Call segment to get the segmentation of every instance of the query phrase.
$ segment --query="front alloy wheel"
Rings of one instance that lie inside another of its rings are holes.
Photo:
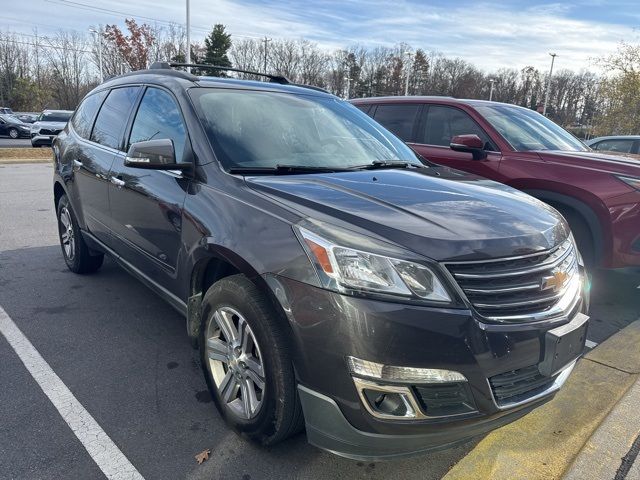
[[[12,128],[12,129],[9,130],[9,134],[10,138],[15,139],[16,139],[19,137],[19,133],[17,129]]]
[[[220,307],[214,312],[212,321],[209,323],[206,336],[206,347],[210,372],[222,400],[233,414],[242,419],[250,419],[256,416],[261,406],[265,388],[264,366],[258,343],[250,327],[244,317],[237,311],[229,307]]]

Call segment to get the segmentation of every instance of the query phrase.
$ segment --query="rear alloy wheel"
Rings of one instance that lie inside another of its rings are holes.
[[[19,133],[17,129],[13,128],[11,128],[8,133],[9,133],[10,138],[15,139],[16,139],[19,137]]]
[[[263,445],[272,445],[300,431],[303,426],[302,409],[298,398],[296,382],[290,350],[290,337],[286,320],[280,318],[268,298],[244,275],[238,274],[218,280],[209,289],[203,298],[201,315],[202,321],[199,340],[201,361],[208,387],[219,411],[227,423],[238,432]]]
[[[104,258],[104,254],[94,254],[90,251],[83,238],[72,208],[66,195],[63,195],[58,202],[57,209],[58,229],[60,242],[64,259],[69,269],[75,273],[92,273],[99,269],[103,262]]]

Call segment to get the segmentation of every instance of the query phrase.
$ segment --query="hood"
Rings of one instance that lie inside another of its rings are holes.
[[[556,211],[542,202],[502,184],[445,168],[427,168],[418,170],[386,170],[304,175],[247,177],[246,181],[250,187],[295,210],[305,217],[357,227],[425,256],[438,260],[482,259],[525,254],[553,247],[566,238],[569,233],[563,221]]]
[[[628,154],[608,154],[596,151],[577,152],[545,150],[535,151],[542,159],[552,160],[556,163],[565,163],[574,167],[593,168],[611,173],[622,173],[640,176],[640,155]]]

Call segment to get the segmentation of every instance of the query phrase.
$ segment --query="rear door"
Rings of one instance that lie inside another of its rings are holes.
[[[126,260],[163,286],[172,290],[172,281],[176,271],[181,243],[182,221],[182,210],[189,181],[178,171],[164,171],[132,168],[124,165],[124,155],[118,155],[113,164],[110,174],[113,182],[110,186],[110,206],[118,244],[117,250]],[[192,155],[183,117],[177,101],[169,91],[156,87],[147,87],[134,116],[125,146],[126,150],[132,143],[155,139],[172,139],[178,162],[191,161]]]
[[[498,171],[502,156],[495,144],[488,135],[468,113],[458,107],[436,104],[427,104],[421,113],[417,126],[414,142],[409,142],[412,148],[426,158],[434,162],[496,180],[502,181]],[[451,140],[455,135],[476,134],[484,141],[487,158],[482,160],[473,160],[471,153],[453,151],[450,147]]]

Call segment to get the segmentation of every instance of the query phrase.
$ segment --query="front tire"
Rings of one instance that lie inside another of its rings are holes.
[[[202,307],[202,323],[199,340],[202,366],[209,389],[219,411],[227,423],[237,431],[262,445],[273,445],[302,430],[302,412],[297,393],[295,378],[287,334],[270,302],[246,276],[240,274],[224,278],[211,286],[204,297]]]
[[[19,133],[17,129],[13,128],[11,128],[8,133],[9,133],[9,137],[12,139],[18,139],[19,135]]]
[[[75,214],[66,195],[63,195],[58,202],[57,209],[58,229],[60,242],[64,259],[68,267],[72,272],[80,274],[91,273],[97,271],[102,265],[104,258],[104,254],[92,255],[81,234]]]

